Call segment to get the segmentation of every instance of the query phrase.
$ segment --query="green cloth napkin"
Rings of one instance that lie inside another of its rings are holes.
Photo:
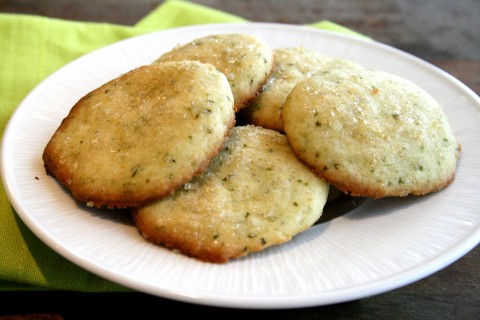
[[[2,134],[11,114],[25,96],[42,80],[67,63],[91,51],[112,43],[134,36],[164,29],[199,24],[237,22],[246,22],[246,20],[236,16],[206,7],[183,1],[170,0],[163,3],[134,26],[126,26],[103,23],[78,22],[27,15],[9,14],[0,14],[0,47],[1,51],[0,68],[0,130]],[[129,291],[130,289],[96,276],[68,261],[41,242],[26,226],[17,215],[10,204],[2,185],[0,185],[0,291],[27,290],[72,290],[88,292],[117,291]],[[311,25],[314,27],[362,36],[357,33],[329,21],[322,21]]]

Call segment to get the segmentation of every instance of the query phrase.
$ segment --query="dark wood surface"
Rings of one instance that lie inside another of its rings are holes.
[[[392,291],[355,301],[330,306],[285,310],[233,310],[187,304],[151,296],[141,293],[104,293],[92,294],[72,292],[0,292],[0,319],[55,319],[115,317],[133,312],[138,318],[150,314],[161,317],[172,313],[177,317],[189,316],[190,312],[207,317],[223,317],[231,319],[252,317],[277,319],[480,319],[480,248],[477,247],[449,266],[424,279]],[[243,1],[203,0],[194,2],[202,4],[241,16],[252,21],[302,24],[328,19],[419,57],[439,67],[454,76],[479,95],[480,88],[480,1],[476,0],[399,0],[337,1],[247,0]],[[72,0],[0,0],[0,12],[24,13],[76,20],[133,24],[162,2],[151,0],[98,0],[94,1]]]

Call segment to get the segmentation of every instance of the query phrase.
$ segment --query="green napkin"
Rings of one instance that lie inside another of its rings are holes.
[[[0,68],[0,129],[2,133],[11,114],[25,96],[42,80],[65,64],[91,51],[112,43],[134,36],[164,29],[206,23],[247,22],[242,18],[203,6],[183,1],[170,0],[163,3],[134,26],[124,26],[105,23],[78,22],[34,16],[10,14],[0,14],[0,47],[1,51]],[[25,290],[72,290],[90,292],[115,291],[130,291],[127,288],[94,275],[68,261],[45,245],[28,229],[15,212],[9,202],[2,185],[0,185],[0,291]],[[312,25],[314,27],[362,36],[350,30],[329,21],[323,21]]]

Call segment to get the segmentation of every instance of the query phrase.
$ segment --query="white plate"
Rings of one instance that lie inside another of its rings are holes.
[[[452,263],[477,245],[480,238],[480,197],[478,191],[480,176],[480,99],[467,87],[441,70],[417,58],[388,46],[347,36],[296,26],[273,24],[251,23],[189,27],[154,33],[126,40],[91,53],[69,64],[48,78],[27,96],[13,115],[4,134],[2,150],[2,176],[4,185],[12,204],[25,224],[46,244],[72,262],[102,277],[140,291],[180,301],[216,306],[246,308],[284,308],[314,306],[343,302],[389,291],[425,277]],[[238,32],[254,35],[264,40],[274,48],[303,45],[329,55],[343,57],[411,79],[430,93],[442,104],[457,137],[463,148],[455,182],[445,190],[428,196],[368,201],[349,214],[311,228],[288,243],[221,265],[200,262],[149,243],[140,236],[130,220],[76,204],[64,189],[45,173],[41,157],[44,147],[73,104],[83,95],[107,81],[137,66],[148,63],[174,46],[207,34]]]

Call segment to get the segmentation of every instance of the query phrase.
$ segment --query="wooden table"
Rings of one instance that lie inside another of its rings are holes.
[[[160,316],[171,313],[176,317],[186,316],[192,312],[207,318],[214,316],[229,318],[266,317],[273,319],[431,319],[480,319],[480,246],[476,248],[448,267],[424,279],[387,293],[351,302],[328,306],[288,310],[234,310],[192,305],[151,296],[141,293],[100,293],[96,294],[72,292],[0,292],[0,315],[15,315],[14,319],[68,319],[72,316],[87,318],[106,316],[111,318],[132,312],[139,316],[149,314]],[[443,69],[480,94],[480,2],[473,0],[430,0],[416,1],[402,0],[334,1],[248,0],[244,1],[204,0],[195,2],[235,14],[253,21],[301,24],[314,22],[325,19],[336,22],[385,43],[417,56]],[[0,12],[27,13],[75,20],[109,22],[123,24],[133,24],[162,2],[151,0],[128,1],[100,0],[94,1],[68,0],[2,0],[0,4]]]

